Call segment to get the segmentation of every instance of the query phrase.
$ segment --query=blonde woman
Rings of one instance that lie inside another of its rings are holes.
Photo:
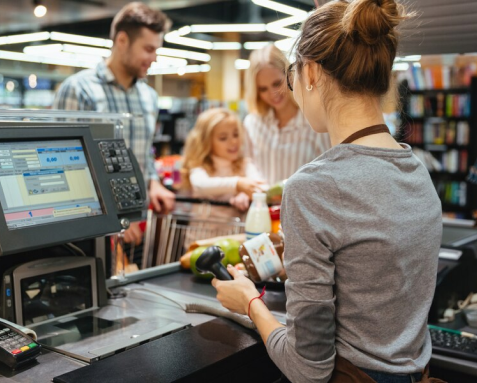
[[[246,135],[246,153],[253,161],[262,176],[272,185],[279,181],[289,178],[298,168],[314,159],[330,148],[330,141],[327,133],[317,133],[313,131],[295,102],[292,94],[287,88],[285,70],[288,66],[287,60],[283,53],[272,44],[262,49],[254,51],[250,57],[250,67],[246,74],[246,99],[250,115],[245,117],[244,124]]]
[[[182,172],[185,188],[191,189],[194,197],[228,202],[239,210],[244,211],[248,209],[250,202],[250,198],[253,192],[260,190],[261,178],[254,165],[243,156],[242,148],[243,144],[243,130],[239,120],[231,111],[221,108],[214,108],[206,111],[199,115],[197,122],[187,138],[184,153],[184,160]]]

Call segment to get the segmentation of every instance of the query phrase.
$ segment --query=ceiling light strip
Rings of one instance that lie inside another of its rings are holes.
[[[92,37],[79,35],[70,34],[58,32],[50,32],[50,40],[72,43],[102,47],[111,48],[113,45],[113,40]]]
[[[238,42],[215,42],[214,41],[212,50],[239,50],[242,48],[242,44]]]
[[[240,59],[236,59],[234,65],[235,63],[235,69],[240,70],[245,70],[249,68],[250,66],[250,61],[248,60]]]
[[[274,1],[268,0],[252,0],[253,3],[260,6],[271,9],[275,11],[276,11],[294,16],[298,16],[302,15],[302,16],[306,17],[307,13],[308,12],[289,6]]]
[[[169,56],[176,57],[193,60],[208,62],[211,60],[211,56],[209,54],[184,50],[168,48],[160,47],[156,52],[157,54],[165,56]]]
[[[180,68],[150,68],[148,72],[148,75],[154,75],[175,74],[196,73],[207,72],[211,69],[210,65],[206,64],[201,64],[203,65],[188,65],[184,67]]]
[[[248,50],[252,50],[261,49],[272,43],[271,41],[255,41],[253,42],[245,42],[243,45],[244,49]]]
[[[166,42],[182,45],[194,47],[208,50],[213,49],[213,43],[211,42],[195,39],[191,38],[183,37],[177,31],[173,31],[166,34],[164,38]]]
[[[273,26],[267,25],[267,30],[268,32],[288,37],[293,38],[297,38],[295,37],[299,36],[300,32],[299,30],[294,30],[286,28]]]
[[[213,24],[191,25],[190,27],[191,33],[207,33],[230,32],[262,32],[266,31],[266,25],[262,23],[260,24]]]
[[[0,50],[0,59],[18,61],[39,63],[42,64],[47,64],[67,66],[87,68],[92,68],[97,65],[97,61],[91,60],[84,60],[79,58],[78,55],[62,56],[65,54],[56,54],[55,57],[41,56],[32,55],[23,53]]]
[[[33,33],[23,34],[4,36],[0,37],[0,45],[4,45],[22,43],[48,40],[50,37],[50,32],[37,32]]]

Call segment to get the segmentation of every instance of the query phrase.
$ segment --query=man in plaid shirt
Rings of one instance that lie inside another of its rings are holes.
[[[168,211],[173,208],[175,199],[173,194],[161,185],[154,167],[154,160],[151,154],[151,150],[158,112],[157,92],[143,81],[151,64],[157,59],[156,51],[162,44],[164,34],[170,26],[170,20],[160,10],[154,10],[139,2],[128,3],[117,15],[112,22],[110,34],[113,44],[111,56],[95,68],[82,71],[70,77],[63,82],[56,95],[53,108],[68,110],[82,110],[117,113],[130,113],[138,117],[124,123],[124,139],[136,156],[148,184],[149,198],[156,211]],[[139,244],[142,240],[142,233],[137,222],[133,222],[125,234],[125,242]]]

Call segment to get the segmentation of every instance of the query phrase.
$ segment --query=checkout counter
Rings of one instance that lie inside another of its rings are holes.
[[[70,113],[54,113],[54,121],[15,121],[0,121],[0,268],[2,275],[0,306],[3,318],[35,332],[43,351],[33,362],[13,370],[0,363],[0,382],[106,382],[151,381],[158,382],[181,381],[240,381],[263,382],[280,380],[281,374],[271,361],[258,334],[230,320],[210,315],[184,311],[188,304],[201,305],[207,311],[226,312],[215,299],[215,293],[210,283],[202,283],[190,274],[181,272],[178,263],[155,267],[130,275],[117,275],[106,281],[104,270],[107,259],[97,245],[98,239],[107,248],[103,237],[126,230],[130,221],[141,219],[146,206],[146,186],[136,160],[121,138],[120,123],[98,123],[99,113],[82,112],[74,122]],[[284,291],[267,294],[282,310],[275,313],[284,322]],[[107,117],[114,119],[135,118],[125,115]]]
[[[127,227],[129,221],[140,218],[146,198],[146,189],[134,156],[124,145],[115,126],[97,133],[86,120],[88,114],[81,113],[82,122],[66,123],[64,116],[62,122],[0,123],[0,268],[2,274],[1,316],[35,331],[43,350],[34,362],[14,371],[0,364],[0,383],[21,382],[173,382],[275,382],[286,381],[268,356],[264,345],[257,333],[228,319],[208,314],[212,312],[227,315],[215,298],[215,291],[209,282],[204,282],[181,270],[177,262],[106,280],[104,273],[104,261],[94,245],[89,252],[69,243],[80,241],[91,241],[95,238],[118,232]],[[477,378],[477,363],[434,354],[430,365]],[[451,229],[450,239],[442,245],[455,249],[471,249],[477,241],[477,231],[469,228],[464,236],[461,229]],[[268,290],[264,300],[280,322],[285,323],[285,295],[283,290]],[[207,310],[185,310],[190,304],[199,305]],[[55,302],[55,296],[63,296],[63,302]],[[477,329],[466,329],[476,334]]]

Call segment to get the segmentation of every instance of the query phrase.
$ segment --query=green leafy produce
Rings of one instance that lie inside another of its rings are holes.
[[[267,203],[270,205],[280,205],[281,203],[283,192],[284,186],[286,182],[286,180],[278,182],[274,185],[271,186],[266,193],[267,195]]]

